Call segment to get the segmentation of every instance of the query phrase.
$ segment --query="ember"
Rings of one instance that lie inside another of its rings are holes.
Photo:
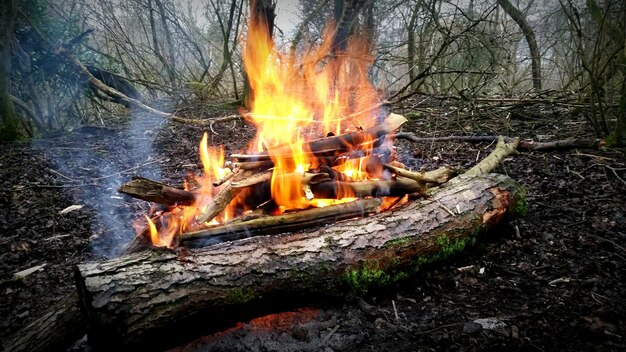
[[[390,135],[406,121],[403,116],[392,114],[385,118],[376,91],[366,77],[371,60],[366,43],[358,38],[351,39],[342,55],[329,55],[332,39],[332,27],[328,30],[321,46],[307,50],[308,55],[295,57],[281,53],[272,42],[265,23],[252,16],[244,48],[243,58],[250,85],[250,111],[243,114],[257,129],[257,133],[246,154],[232,154],[230,162],[224,163],[224,148],[209,148],[206,132],[199,147],[204,173],[192,176],[185,182],[185,191],[162,185],[156,187],[163,197],[143,198],[171,205],[167,211],[146,217],[148,228],[140,230],[140,234],[149,236],[153,245],[172,247],[178,244],[182,237],[210,233],[216,228],[233,229],[232,222],[237,223],[236,228],[249,229],[247,220],[285,214],[284,221],[302,225],[318,221],[333,221],[381,211],[406,202],[408,194],[423,191],[424,184],[418,180],[399,175],[386,165],[393,162],[395,156]],[[336,206],[370,197],[383,198],[374,206],[359,203],[349,213],[337,214],[349,208],[334,208],[331,212],[302,211]],[[178,194],[184,192],[184,202],[173,201],[166,194]],[[119,191],[137,196],[135,189],[126,185]],[[291,215],[295,210],[303,214]]]

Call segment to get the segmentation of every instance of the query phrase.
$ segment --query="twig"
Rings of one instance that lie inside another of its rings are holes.
[[[399,317],[398,314],[396,307],[395,301],[393,300],[391,300],[394,313],[395,319],[397,321],[399,321]]]
[[[340,325],[336,325],[320,342],[320,345],[325,345],[333,334],[338,330],[339,326]]]
[[[543,151],[554,150],[563,150],[580,148],[591,149],[598,149],[604,146],[604,141],[599,139],[564,139],[547,142],[537,142],[530,140],[521,140],[517,148],[521,150]],[[454,136],[432,137],[419,137],[411,132],[400,132],[395,134],[395,138],[408,140],[416,142],[444,142],[457,141],[471,143],[492,143],[498,140],[498,136]],[[503,136],[504,142],[510,143],[519,138]],[[578,155],[586,155],[579,152]]]
[[[626,181],[624,179],[620,178],[616,171],[617,171],[616,169],[607,165],[603,165],[606,166],[604,167],[610,169],[617,179],[620,180],[626,187]]]
[[[457,215],[453,213],[450,209],[443,204],[437,199],[436,201],[440,207],[441,207],[452,216],[454,217],[458,216]]]

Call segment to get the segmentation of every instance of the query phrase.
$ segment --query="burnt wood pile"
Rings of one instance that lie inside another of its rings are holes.
[[[280,145],[258,154],[232,154],[226,165],[232,170],[226,176],[213,182],[213,187],[219,187],[219,191],[204,208],[188,231],[177,234],[171,247],[183,242],[186,247],[197,246],[245,237],[259,233],[268,234],[302,229],[315,224],[327,224],[335,221],[367,215],[392,207],[402,201],[404,196],[420,197],[425,195],[428,188],[446,182],[452,175],[452,171],[446,167],[428,172],[412,172],[396,160],[390,137],[406,120],[403,116],[392,113],[381,123],[370,128],[336,136],[332,135],[305,143],[302,149],[307,160],[316,160],[316,165],[305,171],[284,173],[280,175],[280,182],[288,183],[294,181],[299,185],[300,196],[310,201],[316,199],[351,199],[350,203],[291,210],[276,216],[277,204],[273,202],[270,187],[276,159],[292,170],[295,166],[291,145]],[[167,206],[154,214],[152,221],[160,228],[159,218],[178,207],[193,205],[199,196],[200,189],[184,190],[137,176],[118,190],[130,196]],[[336,167],[355,159],[360,159],[359,171],[367,172],[368,178],[356,179],[337,170]],[[220,224],[205,225],[226,209],[231,202],[244,205],[236,211],[234,219]],[[148,242],[150,230],[146,227],[142,234],[126,251],[131,252],[143,248]],[[383,197],[385,202],[372,201]]]

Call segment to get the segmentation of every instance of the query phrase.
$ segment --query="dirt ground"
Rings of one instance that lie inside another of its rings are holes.
[[[260,317],[178,347],[178,351],[463,351],[508,349],[513,351],[596,350],[609,351],[626,350],[626,159],[621,151],[570,150],[545,152],[526,152],[507,160],[496,170],[517,179],[527,190],[529,207],[528,216],[504,225],[447,262],[428,265],[417,274],[397,284],[366,293],[362,297]],[[81,262],[115,256],[119,247],[133,237],[132,221],[150,208],[148,203],[119,196],[115,189],[136,174],[178,185],[186,173],[198,170],[197,145],[205,129],[174,124],[153,117],[138,115],[114,128],[88,127],[26,143],[2,144],[0,166],[0,341],[25,325],[73,289],[72,267]],[[452,103],[423,105],[418,97],[392,110],[413,117],[402,129],[423,136],[501,134],[543,141],[573,137],[593,137],[587,121],[544,107],[488,115],[477,112],[470,119]],[[396,141],[401,160],[416,169],[431,169],[443,165],[465,170],[490,152],[494,145],[458,143],[420,143]],[[243,150],[255,130],[240,120],[215,126],[216,134],[210,133],[210,144],[225,144],[226,154]],[[233,112],[214,109],[199,111],[191,109],[188,114],[220,116]],[[14,273],[40,265],[46,266],[22,279],[15,278]],[[81,340],[71,350],[88,352],[93,347]]]

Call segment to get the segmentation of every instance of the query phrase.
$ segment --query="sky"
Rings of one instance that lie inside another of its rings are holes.
[[[294,32],[301,20],[298,14],[298,0],[277,0],[275,25],[283,32],[285,37],[291,38]]]

